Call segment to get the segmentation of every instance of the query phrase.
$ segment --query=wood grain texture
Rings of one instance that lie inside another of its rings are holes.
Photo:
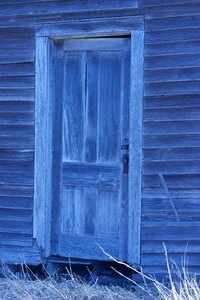
[[[140,31],[134,31],[132,34],[132,39],[131,44],[132,50],[131,67],[131,85],[130,108],[130,139],[129,150],[130,152],[129,173],[129,236],[128,253],[129,261],[134,264],[140,264],[140,248],[141,244],[140,237],[141,224],[140,226],[141,214],[141,183],[142,161],[142,138],[143,104],[143,62],[144,40],[144,32]]]
[[[41,263],[41,251],[36,247],[38,246],[33,245],[32,240],[33,239],[29,238],[29,245],[25,239],[23,245],[23,236],[17,237],[19,238],[15,237],[11,235],[6,238],[10,239],[10,243],[12,240],[13,244],[11,242],[10,245],[1,245],[0,252],[0,256],[2,260],[4,263],[13,264],[13,262],[24,263],[24,261],[31,265],[37,265]],[[21,245],[15,246],[15,242],[21,243]],[[2,236],[1,234],[1,238],[2,240]]]
[[[36,97],[35,101],[36,105],[35,124],[35,178],[34,191],[35,189],[34,198],[34,231],[33,236],[37,238],[37,242],[39,246],[48,251],[47,241],[49,232],[49,230],[45,216],[49,215],[49,206],[51,203],[51,179],[52,149],[52,101],[50,89],[51,84],[50,69],[49,65],[51,61],[51,44],[48,38],[37,38],[36,43],[36,72],[37,76],[36,87]],[[47,199],[49,204],[47,206]]]
[[[165,261],[159,253],[163,253],[162,242],[168,244],[168,253],[181,253],[188,252],[188,258],[192,253],[191,264],[198,264],[198,257],[194,255],[198,242],[195,237],[198,230],[198,223],[200,219],[198,195],[199,168],[198,163],[198,110],[198,92],[194,92],[198,87],[198,81],[199,51],[198,47],[199,39],[198,35],[199,27],[199,15],[192,15],[192,11],[200,4],[182,2],[180,11],[177,5],[178,1],[171,4],[171,10],[166,15],[158,11],[161,6],[166,8],[168,4],[157,1],[148,2],[141,0],[141,4],[150,9],[146,22],[145,49],[145,84],[143,142],[144,140],[143,172],[146,173],[143,177],[142,220],[141,262],[148,271],[154,268],[157,273],[159,268],[156,259],[160,264],[160,270]],[[159,181],[159,172],[164,175],[166,183],[180,219],[179,226],[171,209],[165,193]],[[175,254],[174,258],[180,266],[181,260]],[[154,7],[158,4],[157,13],[153,13]],[[173,16],[172,9],[175,5],[177,9]],[[152,174],[149,168],[154,167]]]
[[[108,36],[117,35],[123,35],[130,34],[130,31],[134,29],[136,30],[143,29],[143,25],[142,18],[137,16],[133,18],[117,18],[110,20],[105,18],[103,26],[101,20],[93,19],[88,23],[84,20],[81,22],[77,22],[77,21],[64,24],[51,24],[39,27],[38,26],[37,32],[37,36],[47,36],[59,38],[72,37],[86,37],[90,36],[93,37],[99,35],[100,37],[108,35]]]
[[[64,26],[55,22],[71,21],[78,36],[82,33],[77,23],[71,20],[94,18],[91,26],[84,20],[84,34],[91,28],[93,38],[101,34],[102,26],[97,24],[97,18],[102,18],[109,28],[103,31],[103,35],[112,35],[112,27],[117,29],[120,22],[124,27],[124,32],[129,32],[129,26],[123,18],[132,15],[145,15],[144,79],[145,89],[143,123],[143,154],[142,201],[142,233],[147,223],[155,221],[155,231],[161,227],[162,222],[168,223],[174,220],[162,189],[158,174],[161,172],[165,174],[166,182],[183,222],[188,221],[187,226],[191,227],[193,223],[200,220],[199,211],[199,141],[199,76],[200,54],[199,47],[200,26],[199,1],[179,0],[166,2],[161,0],[117,1],[67,1],[13,0],[2,0],[0,4],[0,120],[0,164],[2,161],[2,169],[0,173],[0,218],[10,218],[16,208],[16,218],[26,218],[31,212],[33,205],[33,171],[32,167],[34,151],[34,108],[35,86],[34,79],[35,71],[34,67],[35,59],[35,27],[46,35],[43,23],[53,23],[45,27],[53,34],[63,28],[67,30],[70,25]],[[162,271],[164,262],[159,255],[157,261],[162,263],[162,268],[156,265],[156,253],[161,253],[161,242],[164,236],[169,237],[169,253],[183,253],[185,245],[189,239],[189,234],[183,229],[180,242],[177,239],[178,231],[174,233],[169,225],[169,235],[165,230],[156,242],[152,240],[150,232],[148,241],[141,239],[141,261],[147,271],[153,270]],[[0,233],[0,256],[8,260],[12,257],[16,258],[18,252],[23,252],[32,262],[37,261],[30,249],[32,241],[31,235],[12,233],[6,234],[6,226],[5,233]],[[94,148],[91,153],[85,146],[85,160],[93,164],[97,158],[97,146],[92,136],[97,127],[93,128],[96,118],[98,103],[94,88],[89,88],[88,96],[87,116],[86,120],[89,130],[85,137],[89,146]],[[78,179],[76,171],[70,174],[70,170],[66,170],[67,188],[77,180],[78,186],[93,190],[97,184],[105,185],[105,180],[92,179],[92,172],[87,180]],[[112,180],[112,173],[106,175],[107,185],[106,192],[110,189],[114,190],[118,188],[120,180]],[[198,240],[189,242],[189,252],[198,253]],[[88,61],[95,69],[97,56],[88,55]],[[87,84],[93,87],[95,79],[90,69],[87,70],[90,77]],[[116,17],[113,27],[104,18],[109,16]],[[136,27],[141,26],[138,21],[133,20],[131,24]],[[193,255],[193,263],[198,265],[198,257]],[[92,232],[93,228],[87,225],[88,232]],[[92,211],[92,195],[89,201]],[[41,75],[41,82],[46,78]],[[15,247],[20,244],[26,247]],[[149,252],[154,255],[148,257]],[[11,246],[2,246],[10,243]],[[197,228],[192,229],[197,233]],[[37,111],[37,99],[35,105]],[[137,17],[138,20],[144,17]]]
[[[53,254],[64,256],[68,253],[75,258],[91,258],[94,253],[93,249],[97,248],[96,243],[100,243],[101,247],[113,247],[115,256],[119,258],[119,241],[126,241],[119,238],[119,218],[121,206],[121,198],[119,198],[121,186],[120,149],[122,122],[127,121],[121,117],[122,97],[122,89],[125,83],[124,78],[129,78],[130,65],[124,63],[125,57],[130,56],[130,43],[129,39],[110,38],[106,40],[104,49],[104,38],[97,39],[74,40],[64,41],[65,59],[63,88],[64,100],[61,106],[63,110],[63,153],[59,153],[62,166],[62,189],[60,203],[61,222],[55,220],[54,232],[58,232],[59,236],[57,244],[53,246]],[[95,258],[101,259],[103,255],[100,249],[96,251]],[[87,247],[81,245],[83,239],[87,240]],[[127,189],[122,195],[127,199]],[[125,109],[129,110],[128,101]],[[115,245],[110,244],[115,239]],[[90,97],[94,95],[95,101]],[[124,65],[123,71],[121,65]],[[58,192],[60,183],[58,183]]]

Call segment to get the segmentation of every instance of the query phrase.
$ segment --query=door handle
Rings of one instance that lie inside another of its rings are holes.
[[[125,144],[121,145],[121,150],[125,151],[124,152],[122,155],[123,173],[124,174],[128,174],[129,164],[129,153],[128,155],[129,145],[127,141]]]
[[[129,162],[129,155],[127,154],[123,154],[122,157],[123,171],[124,174],[128,174]]]
[[[129,146],[128,142],[127,144],[125,144],[121,145],[121,150],[127,150],[128,152]]]

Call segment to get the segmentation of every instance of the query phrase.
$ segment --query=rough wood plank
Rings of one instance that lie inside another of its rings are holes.
[[[199,65],[200,61],[200,54],[194,53],[195,54],[191,53],[192,54],[180,54],[170,55],[150,56],[146,56],[144,65],[146,69],[147,68],[153,68],[180,67],[192,67],[195,65]]]
[[[198,94],[194,94],[186,93],[187,94],[175,95],[170,95],[154,96],[144,97],[144,102],[145,108],[168,108],[173,107],[178,108],[185,108],[189,107],[190,108],[199,107],[199,103]]]
[[[193,159],[193,162],[189,161],[174,161],[168,162],[170,161],[149,162],[145,162],[144,165],[143,174],[148,174],[150,175],[157,174],[159,175],[162,171],[162,174],[199,174],[200,172],[200,161],[198,160]]]
[[[99,76],[99,87],[98,96],[101,101],[99,101],[98,112],[98,161],[101,163],[113,163],[119,161],[119,157],[120,141],[119,137],[120,135],[120,124],[121,122],[120,117],[121,99],[122,79],[121,64],[122,60],[120,52],[111,52],[107,51],[99,54],[99,69],[100,67]]]
[[[181,254],[186,253],[186,257],[187,255],[187,253],[199,253],[199,242],[197,241],[189,241],[191,242],[183,241],[168,241],[165,243],[168,253],[179,253]],[[142,244],[142,253],[164,253],[164,249],[162,241],[144,241]]]
[[[138,4],[138,0],[124,0],[122,4],[119,5],[119,3],[117,0],[113,0],[109,2],[105,0],[101,0],[91,1],[82,0],[74,1],[72,0],[67,2],[67,6],[65,1],[42,1],[38,3],[31,3],[31,13],[32,15],[36,14],[41,13],[41,9],[48,14],[66,12],[89,11],[88,6],[94,10],[101,10],[116,9],[120,7],[123,8],[128,8],[126,7],[135,8]],[[30,3],[24,2],[20,6],[16,3],[8,4],[1,5],[1,11],[3,16],[18,15],[30,15]]]
[[[14,260],[14,256],[10,256],[10,253],[7,253],[5,250],[6,246],[10,246],[13,252],[17,251],[16,247],[21,246],[28,247],[32,247],[32,236],[29,234],[11,233],[6,232],[2,233],[0,231],[0,257],[3,262],[6,256],[13,264]],[[23,250],[23,254],[18,252],[15,253],[15,255],[19,257],[20,255],[21,257],[24,255],[24,251]]]
[[[6,263],[11,263],[11,264],[15,263],[24,264],[24,263],[33,265],[37,265],[41,263],[41,252],[39,248],[38,250],[38,247],[33,245],[32,238],[27,237],[23,241],[23,237],[16,236],[16,237],[10,235],[9,234],[8,239],[10,239],[10,247],[8,243],[8,245],[1,245],[0,252],[0,256],[3,262]],[[11,242],[12,240],[15,244],[15,241],[19,243],[19,245],[17,246]],[[21,243],[21,248],[20,245],[20,241]]]
[[[186,81],[199,80],[200,78],[199,71],[199,67],[197,66],[192,66],[194,67],[172,68],[152,69],[147,69],[145,73],[145,82],[149,83],[164,82],[182,81]]]
[[[195,28],[195,31],[193,28],[189,28],[185,27],[187,28],[175,29],[177,30],[172,29],[162,30],[157,29],[156,31],[147,31],[145,35],[145,42],[148,43],[152,43],[156,44],[157,43],[169,41],[169,42],[173,41],[190,40],[199,40],[200,28]]]
[[[178,134],[182,135],[187,134],[198,134],[199,132],[200,125],[200,121],[196,120],[182,120],[178,121],[174,120],[168,121],[169,120],[158,121],[154,122],[153,117],[151,121],[144,122],[144,134],[147,135],[154,135],[167,134],[169,133],[178,135]],[[173,156],[178,158],[178,160],[181,159],[179,156]],[[188,155],[188,157],[190,153],[189,151]],[[196,157],[195,155],[194,160]],[[185,152],[187,151],[188,152],[186,149]]]
[[[37,240],[38,245],[43,248],[47,253],[49,250],[47,240],[49,236],[49,228],[47,225],[50,220],[49,215],[50,217],[51,193],[51,188],[52,180],[51,182],[52,150],[52,100],[50,88],[51,84],[51,44],[48,38],[37,38],[36,41],[36,97],[35,101],[36,105],[35,120],[35,173],[34,177],[35,179],[34,208],[34,228],[33,235]]]
[[[162,82],[146,83],[145,86],[145,91],[144,95],[147,96],[169,95],[173,94],[174,95],[183,94],[184,92],[190,94],[195,94],[199,92],[200,90],[199,85],[199,81],[197,80],[193,80],[191,81],[180,81],[166,82]]]
[[[81,236],[75,237],[77,236],[67,236],[66,240],[61,240],[60,247],[60,251],[61,255],[65,256],[68,252],[68,256],[72,258],[78,258],[83,257],[86,259],[93,259],[110,260],[110,258],[105,255],[98,245],[99,244],[103,249],[105,251],[117,259],[118,257],[118,239],[117,237],[109,236],[91,237]]]
[[[31,197],[25,196],[17,196],[13,195],[10,193],[7,195],[2,195],[2,191],[0,197],[0,207],[5,208],[13,208],[20,209],[18,208],[25,209],[32,209],[33,204],[32,201]]]
[[[196,107],[188,107],[184,108],[180,107],[171,107],[169,108],[149,108],[144,110],[144,120],[147,121],[151,120],[152,121],[159,121],[163,120],[168,121],[185,120],[185,122],[189,121],[190,120],[196,120],[200,119],[200,108]]]
[[[186,161],[190,160],[191,161],[200,159],[200,148],[196,147],[197,148],[190,148],[190,150],[187,146],[186,148],[182,147],[184,148],[173,148],[173,152],[171,148],[151,149],[144,149],[143,152],[143,158],[145,162],[152,161],[150,162],[157,161],[172,161],[176,158],[177,161]],[[196,129],[194,125],[194,132],[196,132]],[[199,128],[199,124],[197,123],[198,128]],[[188,130],[192,131],[192,129],[190,129]],[[191,128],[193,126],[189,127]]]
[[[26,49],[18,49],[20,50],[14,49],[7,49],[5,52],[5,49],[0,49],[0,62],[1,64],[10,63],[22,63],[33,62],[34,60],[34,52],[32,49],[31,51]]]
[[[167,148],[165,147],[172,148],[178,148],[191,147],[195,147],[195,148],[200,146],[200,136],[195,134],[175,135],[165,134],[167,135],[154,135],[150,136],[150,135],[144,137],[144,144],[143,142],[144,148]],[[184,135],[184,139],[183,137]]]
[[[191,28],[195,28],[200,26],[200,20],[199,15],[194,16],[194,15],[190,16],[179,16],[171,17],[167,16],[162,18],[162,17],[146,21],[145,26],[146,30],[149,31],[164,29],[169,29]],[[193,6],[194,11],[197,7],[198,6]],[[171,7],[171,9],[175,10],[175,7]],[[186,9],[185,6],[184,9]]]
[[[0,196],[16,196],[27,197],[32,198],[33,196],[33,187],[29,187],[21,185],[11,186],[1,185],[0,192]],[[31,203],[31,200],[30,201]]]
[[[84,52],[70,52],[66,53],[64,61],[64,82],[63,111],[63,161],[84,161],[84,125],[85,121],[84,114],[86,108],[85,106],[85,102],[86,62],[86,56]]]
[[[97,161],[97,143],[98,125],[97,127],[98,119],[98,103],[99,99],[98,97],[99,93],[98,80],[97,80],[99,72],[99,54],[93,51],[90,51],[87,55],[87,75],[86,98],[86,115],[85,142],[85,161],[88,162],[93,163]],[[96,76],[93,75],[96,74]]]
[[[130,108],[130,131],[129,154],[129,223],[129,232],[128,257],[128,261],[135,264],[140,264],[140,247],[141,245],[140,236],[141,224],[140,226],[141,210],[141,182],[142,160],[142,131],[143,109],[143,60],[144,38],[144,31],[132,31],[131,62],[131,85]]]
[[[177,187],[184,189],[187,188],[198,188],[199,186],[199,181],[200,177],[199,174],[187,174],[187,172],[184,173],[186,174],[173,175],[175,174],[170,175],[166,175],[165,177],[168,187],[176,188]],[[147,176],[143,176],[143,187],[150,187],[154,188],[156,187],[160,187],[161,185],[158,175],[149,175]]]
[[[75,22],[77,21],[55,25],[51,24],[47,25],[38,27],[37,32],[37,36],[49,36],[59,38],[70,37],[80,37],[89,36],[94,37],[95,35],[100,36],[108,35],[110,36],[114,34],[115,36],[117,35],[124,34],[122,35],[129,34],[134,29],[136,30],[143,29],[143,18],[136,16],[133,18],[122,18],[104,19],[104,24],[102,27],[102,20],[92,19],[85,27],[85,21],[79,22]],[[66,32],[66,34],[63,33]]]
[[[168,255],[169,263],[171,267],[176,265],[180,268],[184,266],[184,264],[187,269],[188,264],[190,267],[199,265],[199,254],[195,253],[188,253],[181,255],[178,253],[169,253]],[[165,255],[161,254],[143,254],[142,257],[142,263],[145,267],[146,266],[148,265],[152,267],[155,266],[159,266],[161,267],[166,266],[166,260]]]
[[[5,76],[30,76],[35,74],[34,65],[33,63],[9,63],[11,64],[7,63],[9,64],[0,64],[0,76],[4,77]]]

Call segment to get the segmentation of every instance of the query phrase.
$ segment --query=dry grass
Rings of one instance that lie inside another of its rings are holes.
[[[184,266],[180,269],[174,264],[176,270],[175,274],[172,274],[167,253],[167,250],[165,244],[163,244],[165,252],[167,268],[168,272],[169,280],[169,289],[167,286],[162,284],[157,281],[153,282],[155,287],[158,292],[160,299],[165,300],[200,300],[200,289],[199,284],[195,275],[190,275],[187,271],[186,266]]]
[[[195,278],[190,277],[185,273],[180,277],[178,282],[171,281],[169,287],[151,278],[152,284],[145,284],[140,286],[142,292],[137,291],[133,291],[116,286],[101,286],[97,283],[90,285],[73,276],[70,280],[63,279],[60,283],[51,277],[49,277],[44,280],[37,279],[33,280],[28,278],[26,279],[10,278],[0,279],[0,299],[3,300],[74,300],[134,300],[145,299],[180,300],[200,300],[200,289]]]
[[[167,254],[167,251],[164,244],[169,281],[168,284],[164,284],[151,277],[149,277],[144,274],[140,273],[143,278],[144,282],[141,286],[129,278],[127,278],[127,282],[133,283],[135,287],[135,291],[119,287],[115,285],[111,286],[104,286],[98,285],[98,280],[91,284],[85,282],[71,273],[73,272],[68,272],[70,279],[63,279],[59,281],[50,276],[43,280],[40,279],[35,276],[27,266],[24,275],[26,275],[26,279],[19,279],[14,275],[8,278],[2,279],[0,281],[0,300],[7,300],[64,300],[139,300],[143,299],[176,300],[200,300],[200,288],[197,280],[195,276],[190,276],[184,267],[180,270],[174,263],[173,270],[173,275]],[[125,265],[122,261],[117,263]],[[131,267],[127,265],[127,269]],[[114,259],[107,254],[111,258],[116,262]],[[125,277],[122,273],[121,276]],[[174,269],[176,270],[174,275]]]
[[[112,300],[139,299],[133,292],[117,287],[104,287],[96,285],[95,286],[91,286],[85,283],[64,281],[61,284],[52,279],[29,281],[30,280],[9,279],[5,279],[1,281],[0,288],[0,299],[11,300],[17,299],[22,300],[43,300],[41,299],[50,300],[87,300],[103,300],[105,299]]]
[[[104,286],[98,285],[98,282],[94,282],[94,284],[89,284],[85,282],[79,278],[69,273],[71,279],[63,279],[59,281],[50,276],[42,280],[36,277],[34,274],[30,274],[31,270],[27,266],[24,275],[28,278],[21,279],[17,278],[14,274],[4,279],[0,279],[0,300],[54,300],[120,300],[133,300],[144,299],[139,293],[117,286]]]
[[[166,260],[169,282],[164,284],[152,277],[150,277],[132,268],[128,265],[122,262],[119,262],[118,263],[126,266],[134,271],[139,273],[143,279],[144,283],[143,285],[139,285],[138,283],[133,280],[127,278],[130,282],[134,284],[143,291],[144,295],[148,295],[150,299],[171,300],[200,300],[200,285],[195,274],[188,274],[186,264],[185,262],[184,266],[180,269],[173,261],[170,267],[170,265],[166,247],[164,243],[163,244]],[[117,262],[114,258],[104,251],[100,245],[99,246],[103,252],[111,259],[116,262]],[[147,283],[147,282],[151,282],[151,289]],[[126,278],[122,273],[121,276]],[[186,256],[184,260],[186,263]],[[173,272],[171,271],[173,266]],[[120,273],[117,270],[115,271]]]

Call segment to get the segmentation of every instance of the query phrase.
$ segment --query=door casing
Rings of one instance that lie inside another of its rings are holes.
[[[55,50],[55,44],[58,50],[59,40],[70,38],[96,37],[111,36],[109,37],[125,36],[129,35],[131,38],[131,63],[130,67],[131,71],[130,82],[130,122],[129,126],[130,130],[129,153],[129,180],[128,225],[128,263],[138,267],[140,263],[141,229],[141,188],[142,166],[142,143],[143,87],[144,33],[144,22],[142,16],[131,16],[131,17],[83,20],[63,23],[51,24],[45,24],[37,28],[36,37],[36,62],[35,66],[36,70],[35,119],[35,160],[34,183],[34,206],[33,235],[38,245],[44,252],[44,257],[50,256],[52,189],[52,159],[53,143],[52,141],[54,105],[54,92],[52,76],[53,61],[52,54]]]

